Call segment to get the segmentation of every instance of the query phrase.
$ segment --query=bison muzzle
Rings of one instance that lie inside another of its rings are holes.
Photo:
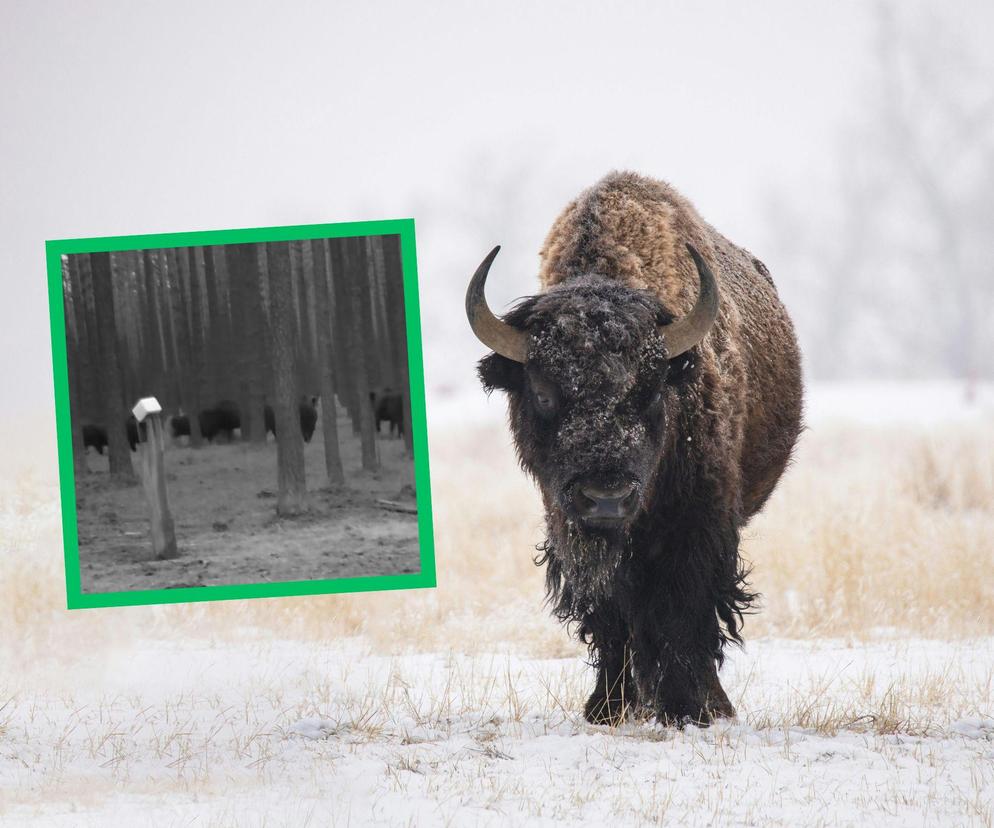
[[[547,538],[540,548],[552,611],[588,645],[598,679],[584,711],[589,722],[614,725],[630,714],[652,715],[662,722],[703,724],[735,712],[717,677],[727,643],[741,640],[742,616],[755,601],[738,548],[740,530],[767,500],[788,462],[801,427],[802,386],[799,355],[792,326],[764,264],[705,224],[690,204],[669,185],[629,173],[613,173],[576,199],[555,222],[541,253],[541,292],[522,301],[501,320],[492,314],[484,298],[484,285],[499,248],[492,250],[472,277],[466,296],[467,317],[477,337],[495,352],[480,361],[479,373],[485,389],[507,391],[511,426],[521,465],[537,480],[546,510]]]

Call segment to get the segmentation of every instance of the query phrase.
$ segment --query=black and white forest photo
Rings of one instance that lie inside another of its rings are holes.
[[[64,255],[62,263],[81,591],[97,593],[342,578],[417,572],[419,557],[400,236],[378,236],[234,244]],[[150,400],[162,410],[155,415],[165,458],[163,493],[149,492],[145,464],[156,452],[149,422],[139,422],[132,410],[139,400]],[[164,497],[166,515],[149,517],[148,497]]]

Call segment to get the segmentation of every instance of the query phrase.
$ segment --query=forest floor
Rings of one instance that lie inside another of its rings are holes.
[[[413,463],[401,440],[382,435],[377,442],[382,468],[373,474],[361,470],[359,439],[344,418],[340,421],[339,432],[347,485],[329,489],[324,468],[323,437],[319,428],[305,448],[309,512],[293,520],[276,517],[277,449],[272,437],[264,446],[237,441],[189,448],[183,438],[166,449],[167,481],[180,556],[171,560],[152,560],[147,505],[140,483],[125,485],[112,482],[107,475],[107,457],[88,451],[89,473],[76,478],[81,591],[91,593],[340,578],[418,572],[420,563],[416,515],[384,508],[383,500],[414,508]]]

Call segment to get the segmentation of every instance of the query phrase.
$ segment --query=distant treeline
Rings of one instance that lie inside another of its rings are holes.
[[[131,473],[124,427],[131,405],[141,396],[157,396],[166,412],[188,414],[191,444],[198,447],[203,441],[197,414],[223,400],[235,401],[241,414],[241,438],[253,442],[266,441],[265,407],[271,404],[278,424],[282,414],[295,422],[299,400],[319,395],[324,412],[334,412],[334,398],[344,406],[362,437],[364,467],[376,467],[374,395],[390,388],[402,396],[404,427],[401,431],[410,448],[410,411],[400,237],[383,236],[81,254],[63,257],[63,276],[74,450],[83,458],[82,425],[90,423],[107,427],[111,472]],[[337,438],[326,449],[330,478],[340,477]]]

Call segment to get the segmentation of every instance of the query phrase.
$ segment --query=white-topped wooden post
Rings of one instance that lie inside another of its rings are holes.
[[[164,459],[165,440],[161,406],[155,397],[141,398],[131,410],[138,423],[138,449],[140,473],[149,508],[153,551],[155,559],[166,559],[178,557],[174,525],[169,506]],[[141,426],[144,422],[145,426],[144,440]]]

